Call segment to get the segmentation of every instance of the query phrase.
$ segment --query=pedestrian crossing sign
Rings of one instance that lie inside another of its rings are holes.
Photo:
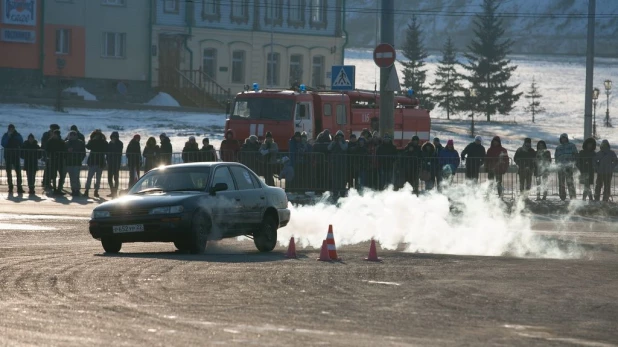
[[[331,79],[331,90],[355,90],[355,66],[351,65],[347,66],[332,66]]]

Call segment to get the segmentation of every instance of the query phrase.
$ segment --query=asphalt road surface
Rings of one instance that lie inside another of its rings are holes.
[[[0,198],[0,345],[21,346],[249,346],[399,346],[416,345],[431,346],[464,345],[612,346],[618,344],[618,234],[615,223],[582,218],[563,224],[548,218],[539,218],[534,228],[548,237],[562,237],[567,234],[586,250],[581,259],[559,260],[417,254],[378,250],[383,263],[364,262],[369,246],[362,244],[338,249],[342,263],[316,262],[319,251],[313,249],[299,250],[300,260],[286,259],[282,246],[269,254],[258,254],[251,241],[226,240],[209,245],[207,253],[199,256],[176,253],[173,245],[161,243],[124,245],[120,255],[104,255],[100,244],[88,235],[87,222],[93,203],[65,205],[54,202],[15,202]]]

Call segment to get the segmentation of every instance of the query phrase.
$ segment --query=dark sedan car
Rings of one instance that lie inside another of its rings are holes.
[[[121,198],[101,204],[93,210],[89,226],[90,233],[95,239],[100,240],[105,251],[109,253],[119,253],[123,242],[172,242],[180,250],[203,254],[208,240],[214,240],[245,235],[252,237],[258,250],[268,252],[273,250],[277,241],[277,229],[288,224],[290,217],[287,196],[281,188],[268,186],[252,171],[245,166],[237,163],[198,163],[171,165],[151,170],[146,174]]]

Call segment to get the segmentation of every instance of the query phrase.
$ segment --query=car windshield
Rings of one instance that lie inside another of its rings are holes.
[[[294,106],[295,105],[294,100],[290,99],[260,98],[248,98],[244,99],[236,99],[231,117],[237,117],[247,119],[280,120],[291,120],[293,116]]]
[[[129,190],[128,194],[142,194],[152,192],[187,191],[202,191],[206,189],[208,184],[208,180],[210,173],[210,167],[165,167],[160,169],[151,171],[145,175]]]

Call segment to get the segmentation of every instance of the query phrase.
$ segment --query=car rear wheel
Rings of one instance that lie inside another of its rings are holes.
[[[201,254],[205,251],[209,234],[210,232],[211,224],[209,219],[207,215],[202,212],[198,212],[193,216],[191,235],[190,234],[189,251],[193,254]]]
[[[254,234],[254,243],[257,249],[261,252],[271,252],[275,248],[277,240],[277,223],[274,217],[267,215],[263,218],[261,225],[258,230]]]
[[[101,241],[103,247],[106,253],[108,253],[115,254],[119,252],[122,246],[122,242],[119,241],[112,238],[103,238]]]

